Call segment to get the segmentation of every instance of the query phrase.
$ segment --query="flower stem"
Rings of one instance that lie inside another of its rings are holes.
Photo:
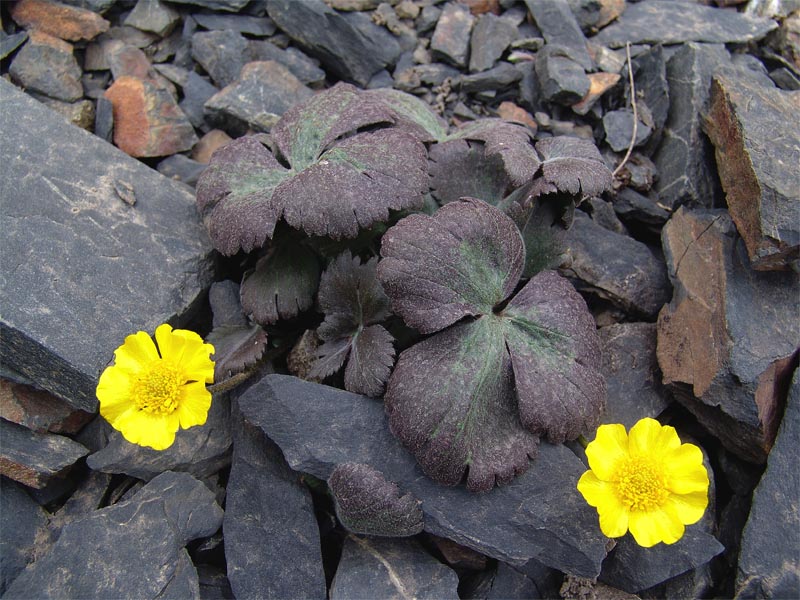
[[[588,446],[589,442],[586,438],[585,436],[581,435],[576,439],[585,450]]]

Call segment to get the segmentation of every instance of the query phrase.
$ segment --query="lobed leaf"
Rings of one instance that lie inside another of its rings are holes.
[[[495,206],[505,195],[511,184],[510,180],[504,169],[501,158],[496,155],[486,156],[484,145],[463,140],[452,140],[434,145],[429,149],[429,160],[430,186],[433,195],[441,205],[466,197],[479,198]]]
[[[411,326],[426,334],[439,330],[466,316],[491,313],[493,307],[507,298],[517,283],[524,264],[524,248],[519,232],[512,220],[483,201],[465,198],[442,207],[432,216],[416,214],[404,218],[386,232],[382,240],[381,252],[383,259],[378,266],[378,277],[391,301],[392,309]]]
[[[390,333],[381,325],[373,325],[363,329],[354,335],[351,344],[351,351],[345,371],[344,383],[347,390],[372,397],[379,397],[383,394],[385,385],[391,373],[395,358],[394,339]]]
[[[391,537],[408,537],[421,532],[423,528],[423,514],[419,501],[410,492],[401,496],[397,485],[386,480],[383,474],[369,465],[361,463],[343,463],[336,467],[327,481],[334,499],[337,516],[344,527],[354,533],[367,535]]]
[[[374,97],[387,105],[396,113],[395,122],[399,128],[410,133],[423,142],[433,142],[443,140],[447,134],[447,127],[445,122],[431,109],[429,105],[413,95],[391,88],[380,88],[363,92],[369,96]]]
[[[592,141],[568,136],[558,136],[541,140],[536,143],[536,149],[544,159],[540,167],[540,178],[535,182],[534,195],[542,195],[560,192],[574,195],[597,196],[610,189],[612,184],[611,173],[603,161],[598,149]]]

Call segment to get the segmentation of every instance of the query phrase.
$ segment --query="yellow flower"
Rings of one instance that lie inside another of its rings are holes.
[[[655,419],[645,418],[634,424],[628,436],[622,424],[603,425],[598,428],[595,440],[587,445],[586,451],[590,468],[579,480],[577,487],[588,503],[598,510],[601,530],[607,537],[622,537],[629,529],[638,544],[647,548],[661,542],[672,544],[684,535],[684,525],[696,523],[702,516],[707,506],[709,481],[701,450],[693,444],[682,444],[674,428],[669,426],[661,426]]]
[[[173,330],[169,324],[162,324],[154,331],[158,347],[144,330],[127,336],[124,343],[115,352],[115,364],[106,368],[100,377],[96,392],[100,405],[100,414],[131,443],[163,450],[172,445],[179,426],[184,429],[205,423],[211,403],[211,394],[206,388],[206,383],[213,383],[214,364],[209,355],[214,353],[213,345],[205,344],[197,333],[179,329]]]

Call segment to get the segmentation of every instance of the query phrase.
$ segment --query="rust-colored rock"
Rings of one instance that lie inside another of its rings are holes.
[[[704,128],[715,147],[717,166],[731,216],[745,242],[753,268],[761,270],[788,269],[800,256],[800,188],[797,169],[800,164],[800,91],[790,92],[762,86],[754,78],[717,75],[712,80],[710,107]]]
[[[14,21],[23,28],[38,30],[68,41],[90,40],[109,29],[110,25],[108,21],[92,11],[47,0],[20,0],[11,9],[11,15]]]
[[[191,149],[198,140],[191,124],[167,91],[157,87],[151,82],[124,75],[113,83],[105,93],[105,97],[112,102],[114,121],[114,144],[131,156],[140,157],[166,156]]]
[[[457,0],[462,4],[466,5],[470,10],[471,13],[476,16],[487,13],[492,13],[498,16],[501,12],[499,0]]]
[[[532,115],[527,111],[513,102],[507,101],[503,101],[498,107],[497,111],[500,118],[506,121],[527,125],[531,129],[534,134],[537,130],[538,126]]]
[[[203,164],[208,164],[213,153],[218,149],[233,140],[226,132],[219,129],[214,129],[202,136],[202,137],[194,147],[192,153],[192,158],[196,161]]]
[[[29,386],[12,382],[4,379],[0,379],[0,417],[7,420],[24,426],[39,433],[45,432],[75,434],[92,419],[93,414],[85,411],[76,409],[49,393]]]
[[[617,73],[597,72],[599,73],[592,73],[587,75],[590,81],[590,88],[586,95],[577,103],[572,106],[573,111],[581,115],[587,114],[601,96],[607,91],[616,85],[622,76]]]
[[[764,462],[773,442],[785,401],[788,379],[796,362],[800,331],[797,315],[800,308],[800,283],[794,273],[752,271],[744,244],[726,210],[692,211],[680,208],[663,228],[662,241],[674,292],[672,301],[659,313],[657,355],[664,380],[684,405],[733,452],[750,462]]]

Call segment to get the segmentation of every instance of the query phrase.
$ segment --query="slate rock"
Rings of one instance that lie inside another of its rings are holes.
[[[800,597],[800,510],[796,501],[800,494],[800,475],[796,467],[796,444],[800,436],[800,375],[796,372],[792,381],[782,421],[763,476],[754,493],[751,511],[742,535],[736,582],[737,598],[792,598]]]
[[[183,99],[179,102],[179,107],[184,113],[194,127],[202,131],[208,129],[205,119],[205,102],[220,90],[210,83],[203,77],[192,71],[188,75],[187,80],[182,90],[183,94]]]
[[[294,104],[311,96],[313,92],[291,73],[286,67],[274,61],[248,62],[242,69],[238,80],[220,91],[206,101],[205,106],[209,121],[236,136],[243,135],[248,129],[257,131],[268,132],[286,110]]]
[[[0,379],[0,417],[8,421],[19,424],[37,433],[43,433],[47,432],[73,434],[83,427],[92,418],[93,414],[80,410],[76,410],[61,400],[49,393],[24,384],[17,383],[4,379]]]
[[[113,104],[104,96],[100,96],[97,100],[96,105],[94,129],[94,134],[101,139],[107,142],[111,143],[113,139]]]
[[[49,537],[46,542],[42,542],[38,545],[36,555],[41,556],[46,553],[61,534],[63,528],[76,519],[83,518],[92,514],[103,505],[107,498],[113,475],[90,470],[66,501],[50,518],[47,526]]]
[[[416,65],[406,69],[396,70],[394,75],[395,87],[403,91],[412,92],[422,86],[427,87],[433,87],[442,85],[447,78],[454,79],[459,77],[459,71],[453,67],[440,63],[435,63],[426,65]]]
[[[433,5],[424,5],[416,21],[416,28],[419,33],[425,33],[435,28],[443,10]]]
[[[249,0],[169,0],[172,4],[188,5],[205,8],[216,11],[239,12],[248,4]]]
[[[586,95],[577,103],[572,106],[572,110],[579,115],[586,115],[600,98],[604,94],[618,83],[621,77],[618,73],[613,73],[599,72],[597,73],[591,73],[587,75],[590,82],[590,88]]]
[[[3,594],[8,586],[33,558],[38,540],[44,533],[47,522],[47,513],[27,494],[22,486],[3,477],[0,481],[0,594]]]
[[[449,539],[429,534],[426,534],[426,539],[431,543],[442,557],[445,563],[457,571],[464,569],[477,570],[482,571],[487,568],[489,559],[484,555]]]
[[[83,97],[83,88],[81,84],[81,70],[73,54],[73,47],[68,43],[42,32],[30,31],[28,40],[15,56],[9,68],[12,78],[24,88],[50,97],[67,101],[74,101]]]
[[[796,118],[800,111],[800,92],[788,92],[774,88],[766,88],[747,78],[719,74],[713,78],[708,119],[705,123],[705,130],[714,145],[718,169],[730,213],[746,245],[753,269],[762,270],[785,269],[800,261],[800,191],[796,169],[790,166],[800,164],[800,121]]]
[[[135,27],[140,30],[154,33],[161,37],[167,36],[180,19],[179,13],[169,5],[164,3],[160,0],[138,0],[132,11],[128,15],[123,22],[126,25]]]
[[[596,223],[582,211],[576,211],[573,225],[567,233],[567,239],[573,259],[571,266],[566,271],[567,275],[581,281],[579,288],[585,286],[593,293],[614,303],[626,310],[642,316],[653,318],[665,303],[669,301],[670,288],[665,265],[646,245],[632,238],[609,231]]]
[[[360,599],[367,600],[375,598],[396,599],[415,598],[448,599],[455,600],[459,597],[457,591],[458,577],[453,570],[439,562],[425,551],[419,543],[413,540],[351,536],[346,537],[336,574],[331,585],[330,600]]]
[[[193,187],[195,186],[199,177],[207,166],[198,162],[182,154],[175,154],[159,162],[157,166],[158,172],[169,178]]]
[[[645,416],[655,418],[670,404],[670,399],[661,383],[661,373],[658,365],[656,353],[657,333],[655,323],[624,323],[602,327],[599,331],[603,352],[602,369],[608,388],[608,400],[606,412],[602,419],[604,423],[621,423],[628,429]]]
[[[616,213],[624,222],[628,223],[632,221],[646,225],[660,236],[660,229],[669,218],[670,214],[663,206],[659,206],[660,197],[653,198],[644,195],[629,187],[626,187],[619,191],[613,201],[613,206]]]
[[[592,38],[592,42],[613,48],[624,47],[627,41],[633,44],[648,43],[676,44],[685,42],[738,43],[759,40],[778,26],[772,19],[751,16],[734,11],[720,9],[695,3],[676,2],[668,0],[646,0],[638,3],[627,4],[625,11],[616,22],[605,28]]]
[[[248,57],[250,61],[275,61],[287,68],[303,83],[307,85],[324,84],[326,73],[310,58],[296,48],[290,47],[283,49],[266,40],[249,40],[248,45]]]
[[[0,448],[0,474],[33,488],[43,488],[52,477],[63,477],[77,461],[89,452],[86,448],[67,437],[46,433],[36,433],[25,427],[0,418],[0,438],[3,442]]]
[[[511,567],[522,574],[535,584],[539,597],[543,599],[558,597],[560,587],[564,578],[564,574],[543,564],[536,560],[532,559],[521,565]]]
[[[222,523],[222,511],[206,486],[186,473],[165,472],[143,487],[129,500],[94,512],[67,525],[50,551],[25,569],[6,590],[5,598],[61,598],[65,597],[110,598],[136,597],[141,598],[199,598],[198,576],[184,546],[191,540],[211,535]]]
[[[147,81],[160,88],[167,90],[174,99],[177,95],[174,85],[153,68],[146,54],[140,49],[119,40],[107,40],[102,43],[108,66],[115,80],[128,76]]]
[[[223,524],[228,578],[234,594],[239,598],[326,598],[326,584],[323,569],[318,526],[310,493],[290,468],[274,443],[267,439],[262,431],[245,422],[234,403],[233,415],[234,453],[227,489],[226,511]],[[264,552],[265,547],[281,552],[278,558],[271,552]]]
[[[0,274],[5,282],[0,288],[0,361],[76,407],[93,413],[97,406],[95,391],[98,377],[126,336],[138,330],[154,331],[157,325],[168,321],[179,327],[211,281],[212,249],[197,215],[193,194],[89,133],[67,124],[62,118],[4,81],[0,81],[3,109],[0,113],[3,147],[15,149],[11,159],[0,162],[0,212],[3,231],[3,250],[0,254]],[[116,182],[132,186],[137,200],[133,208],[117,196]]]
[[[657,142],[666,123],[670,106],[670,95],[666,72],[666,53],[662,45],[655,45],[650,49],[643,52],[633,59],[634,81],[634,86],[639,96],[638,100],[644,103],[649,112],[650,121],[648,125],[654,130],[653,142]],[[630,89],[626,88],[626,105],[630,105]]]
[[[276,25],[272,20],[266,17],[260,17],[237,14],[193,13],[192,18],[202,27],[208,30],[233,31],[242,34],[252,35],[258,37],[265,37],[272,36],[276,31]]]
[[[36,95],[37,99],[49,108],[59,114],[71,124],[91,132],[95,121],[95,112],[94,103],[89,100],[82,100],[71,103]]]
[[[0,35],[0,60],[6,58],[28,39],[28,32],[22,31],[10,35],[1,30]]]
[[[619,109],[605,113],[602,120],[605,140],[615,152],[622,152],[626,151],[630,144],[633,134],[633,126],[634,122],[632,110],[627,109]],[[639,119],[634,147],[643,145],[650,137],[654,130]]]
[[[501,62],[496,66],[487,70],[463,76],[460,80],[460,85],[462,90],[467,93],[473,93],[490,90],[503,90],[512,87],[514,83],[522,79],[523,73],[512,64],[505,62]]]
[[[503,562],[499,562],[496,570],[488,581],[484,589],[478,593],[469,594],[472,598],[484,600],[532,600],[550,597],[541,594],[535,583],[522,573]]]
[[[319,59],[324,67],[339,78],[365,86],[374,74],[396,61],[401,52],[400,46],[392,34],[373,23],[367,15],[360,13],[337,13],[319,0],[306,0],[300,3],[289,0],[267,0],[267,13],[282,30],[310,55]]]
[[[566,47],[549,44],[537,53],[535,61],[535,70],[537,75],[542,97],[545,101],[566,105],[571,105],[577,103],[590,91],[591,83],[583,68],[576,59],[574,52]]]
[[[774,440],[780,418],[780,408],[800,336],[800,323],[797,318],[800,300],[800,283],[794,273],[752,271],[743,243],[726,210],[692,211],[681,207],[665,226],[662,233],[662,243],[674,291],[672,301],[659,313],[657,354],[665,385],[669,384],[676,396],[725,447],[750,462],[763,463]]]
[[[23,28],[48,34],[67,41],[91,40],[109,29],[110,25],[108,21],[92,11],[47,0],[20,0],[11,8],[11,16],[14,21]]]
[[[230,401],[225,395],[216,395],[213,399],[206,424],[177,431],[174,444],[162,452],[127,442],[118,431],[112,430],[107,446],[87,457],[87,465],[92,469],[107,473],[122,473],[147,481],[152,479],[166,470],[187,472],[199,478],[209,476],[230,464],[231,448]]]
[[[480,16],[476,21],[471,34],[469,72],[483,71],[491,68],[502,56],[508,47],[518,36],[517,27],[507,19],[498,17],[491,13],[487,13]]]
[[[430,46],[433,56],[459,68],[463,68],[467,66],[471,33],[475,19],[470,12],[468,7],[462,4],[451,2],[445,6],[439,18],[431,40]]]
[[[114,121],[113,141],[115,145],[128,154],[135,157],[155,157],[173,154],[190,149],[197,141],[197,137],[191,124],[167,90],[158,87],[149,81],[127,76],[117,78],[105,93],[105,97],[112,102]]]
[[[659,176],[656,185],[660,201],[669,208],[675,209],[684,204],[690,207],[712,208],[721,191],[713,155],[713,147],[702,131],[701,116],[707,112],[711,78],[715,69],[729,61],[729,54],[722,45],[689,43],[682,46],[668,61],[666,71],[670,97],[670,103],[667,120],[661,143],[653,157]]]
[[[106,12],[115,4],[116,0],[59,0],[64,4],[75,6],[86,9],[99,14],[103,14]]]
[[[591,70],[594,65],[586,46],[586,39],[567,0],[525,0],[526,5],[538,27],[542,32],[547,45],[558,45],[570,49],[573,57],[581,66],[585,70]]]
[[[338,464],[349,462],[365,463],[382,472],[385,478],[421,500],[426,532],[451,539],[484,554],[519,565],[532,558],[560,570],[596,576],[605,553],[605,541],[597,527],[595,510],[587,506],[575,489],[576,481],[585,470],[583,463],[563,445],[541,444],[537,458],[526,472],[509,484],[485,494],[471,494],[463,486],[447,487],[436,484],[422,473],[412,457],[390,433],[383,407],[373,399],[283,375],[266,375],[239,398],[240,407],[247,421],[261,428],[278,444],[291,467],[326,480]]]
[[[246,57],[248,46],[247,40],[240,33],[233,31],[211,31],[207,32],[197,32],[191,36],[191,49],[192,57],[203,67],[217,87],[222,88],[234,82],[239,76],[241,69],[247,61]]]

